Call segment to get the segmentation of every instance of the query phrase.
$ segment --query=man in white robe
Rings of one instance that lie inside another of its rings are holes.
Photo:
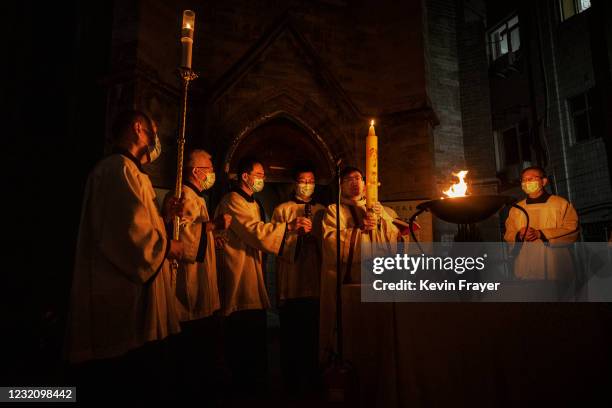
[[[231,221],[231,216],[221,213],[215,220],[210,219],[205,199],[202,194],[213,186],[215,178],[211,155],[203,150],[192,150],[187,154],[183,177],[182,196],[184,203],[183,215],[181,219],[179,239],[183,244],[184,252],[176,276],[176,291],[175,304],[182,331],[176,340],[176,349],[181,361],[179,373],[186,397],[193,397],[204,391],[210,395],[214,392],[219,380],[216,376],[220,365],[218,356],[221,352],[220,321],[212,314],[220,308],[215,248],[213,232],[227,229]],[[171,190],[166,197],[167,201],[174,195]]]
[[[69,361],[101,380],[98,393],[108,393],[110,389],[104,388],[104,381],[120,383],[120,379],[140,375],[129,387],[136,387],[148,374],[141,365],[141,357],[150,362],[157,357],[156,352],[143,352],[138,350],[153,350],[154,346],[143,348],[144,343],[152,344],[180,330],[174,307],[174,296],[171,285],[171,273],[168,258],[181,258],[183,250],[182,244],[167,237],[164,221],[156,204],[155,192],[148,176],[141,166],[154,160],[161,150],[154,123],[146,114],[136,111],[126,111],[118,116],[114,128],[114,153],[98,163],[90,175],[86,186],[77,245],[71,297],[71,308],[67,328],[66,350]],[[167,208],[168,217],[181,213],[180,203],[169,201]],[[86,388],[95,386],[85,378],[82,395]],[[155,373],[159,378],[164,373]]]
[[[384,250],[396,251],[400,233],[395,225],[388,209],[377,203],[372,211],[367,211],[364,195],[365,187],[363,176],[359,168],[347,167],[340,173],[341,181],[340,236],[341,252],[340,278],[342,282],[343,358],[351,363],[359,380],[359,390],[353,390],[359,394],[353,396],[360,406],[377,406],[381,403],[380,398],[386,394],[380,387],[387,387],[393,374],[389,364],[393,346],[393,329],[390,305],[386,303],[361,303],[361,258],[370,255],[362,252],[362,243],[367,248],[378,247]],[[328,206],[323,222],[323,258],[321,283],[320,320],[320,360],[323,365],[328,364],[337,354],[336,299],[336,253],[337,230],[336,225],[336,204]]]
[[[529,215],[529,228],[526,229],[526,217],[519,209],[512,208],[506,221],[506,231],[503,238],[513,246],[518,242],[524,242],[514,262],[514,272],[516,277],[520,279],[537,280],[561,280],[565,281],[574,279],[575,272],[572,257],[568,247],[579,238],[579,222],[577,213],[573,206],[565,199],[559,196],[550,194],[545,191],[548,180],[543,169],[539,167],[530,167],[523,170],[521,177],[522,188],[528,197],[517,204],[526,210]]]
[[[318,337],[321,260],[322,219],[326,208],[312,199],[315,188],[315,172],[309,168],[300,168],[294,172],[295,188],[294,198],[276,207],[272,217],[273,222],[289,222],[300,217],[309,217],[312,221],[312,233],[300,236],[293,234],[286,237],[285,247],[295,247],[295,251],[284,251],[276,260],[277,289],[280,324],[281,367],[286,390],[291,393],[311,390],[317,385],[318,369]]]
[[[266,310],[270,304],[265,284],[262,263],[263,253],[278,255],[283,253],[287,235],[310,232],[312,224],[308,218],[299,217],[289,222],[266,222],[264,211],[260,203],[253,197],[254,193],[262,191],[264,185],[265,173],[262,164],[255,159],[246,157],[242,159],[238,165],[237,173],[239,185],[232,191],[224,196],[216,210],[216,214],[228,214],[232,216],[232,222],[224,237],[222,268],[220,275],[221,311],[225,318],[226,355],[238,390],[249,392],[260,391],[265,380],[265,373],[267,369],[266,354]]]

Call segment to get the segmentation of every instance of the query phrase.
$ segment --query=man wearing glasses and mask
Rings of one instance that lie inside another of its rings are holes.
[[[572,258],[567,246],[577,240],[579,235],[579,224],[577,212],[567,200],[559,196],[550,194],[545,189],[549,181],[542,167],[533,166],[523,170],[521,176],[521,188],[528,197],[517,204],[529,213],[529,228],[526,228],[526,216],[516,208],[511,209],[505,224],[506,228],[504,240],[512,244],[519,242],[525,242],[515,260],[514,267],[515,276],[521,279],[556,280],[564,280],[573,278]]]
[[[219,214],[214,220],[210,219],[203,193],[214,185],[215,177],[211,154],[203,150],[196,149],[188,152],[184,169],[182,190],[184,202],[184,209],[180,224],[179,240],[183,243],[184,251],[176,276],[176,308],[182,331],[177,340],[178,352],[181,357],[182,369],[179,373],[186,374],[180,380],[186,387],[186,396],[192,396],[204,390],[209,393],[215,392],[213,386],[217,379],[211,378],[212,368],[216,363],[220,329],[217,321],[212,315],[220,306],[217,278],[216,258],[213,231],[227,230],[231,221],[231,215]],[[166,200],[172,199],[174,192],[170,191],[166,196]]]
[[[336,240],[339,239],[341,251],[340,278],[342,283],[343,333],[345,358],[352,362],[359,373],[361,382],[360,389],[365,393],[370,389],[376,389],[379,374],[367,368],[377,364],[381,354],[376,350],[386,349],[380,342],[382,338],[384,318],[379,312],[377,303],[362,303],[360,294],[362,250],[362,243],[370,243],[375,246],[395,250],[400,236],[398,228],[394,225],[390,210],[377,202],[372,211],[366,211],[365,184],[362,172],[354,167],[347,167],[341,171],[341,193],[340,224],[338,229],[336,223],[336,204],[328,205],[323,222],[323,257],[321,282],[320,345],[320,361],[325,365],[336,353],[336,282],[337,277],[336,254]],[[366,401],[365,405],[375,405],[374,401]]]
[[[162,151],[154,122],[143,112],[127,111],[118,115],[113,128],[113,153],[98,163],[89,176],[85,191],[76,251],[66,346],[69,361],[75,365],[78,375],[80,399],[99,398],[112,389],[114,395],[164,397],[146,390],[153,389],[161,393],[164,383],[162,373],[150,368],[162,363],[163,343],[158,341],[180,330],[174,306],[174,297],[169,259],[180,259],[183,254],[183,244],[168,237],[151,182],[142,166],[155,160]],[[169,199],[162,213],[167,221],[182,214],[182,202]]]
[[[237,175],[237,184],[234,189],[223,197],[216,210],[216,214],[228,214],[232,216],[232,221],[226,234],[223,249],[222,270],[220,274],[221,312],[226,317],[225,322],[226,354],[237,390],[245,391],[249,393],[265,391],[265,373],[267,369],[266,340],[266,310],[270,305],[263,274],[263,253],[292,256],[284,251],[293,251],[294,247],[286,245],[287,237],[293,234],[304,234],[310,232],[312,227],[311,221],[304,217],[299,217],[287,222],[267,222],[263,208],[253,194],[263,190],[265,174],[263,165],[254,158],[246,157],[238,162]]]

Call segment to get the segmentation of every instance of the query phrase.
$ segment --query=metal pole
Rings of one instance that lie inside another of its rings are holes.
[[[174,196],[176,199],[180,199],[182,194],[182,177],[183,173],[184,151],[187,110],[188,96],[188,91],[190,82],[199,76],[189,68],[179,68],[179,74],[181,78],[183,86],[182,92],[181,111],[179,126],[179,132],[177,140],[177,169]],[[180,217],[176,216],[173,221],[173,240],[179,240]]]

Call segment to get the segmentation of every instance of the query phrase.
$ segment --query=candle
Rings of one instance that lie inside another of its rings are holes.
[[[366,206],[368,209],[372,209],[374,205],[378,200],[378,139],[375,132],[374,124],[374,120],[372,120],[370,126],[368,134],[366,138],[366,167],[365,171],[366,177]]]
[[[192,55],[193,37],[195,21],[195,13],[190,10],[185,10],[183,13],[182,27],[181,32],[182,56],[181,57],[181,67],[191,69]]]

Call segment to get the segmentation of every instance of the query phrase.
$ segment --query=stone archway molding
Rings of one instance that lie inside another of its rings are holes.
[[[294,123],[304,130],[314,140],[316,144],[324,153],[330,174],[334,174],[335,170],[335,164],[338,160],[320,134],[307,123],[300,118],[296,117],[285,111],[279,110],[259,117],[245,125],[232,141],[224,157],[223,166],[224,172],[229,176],[229,166],[237,149],[241,142],[250,135],[252,131],[265,124],[277,118],[284,118]]]

